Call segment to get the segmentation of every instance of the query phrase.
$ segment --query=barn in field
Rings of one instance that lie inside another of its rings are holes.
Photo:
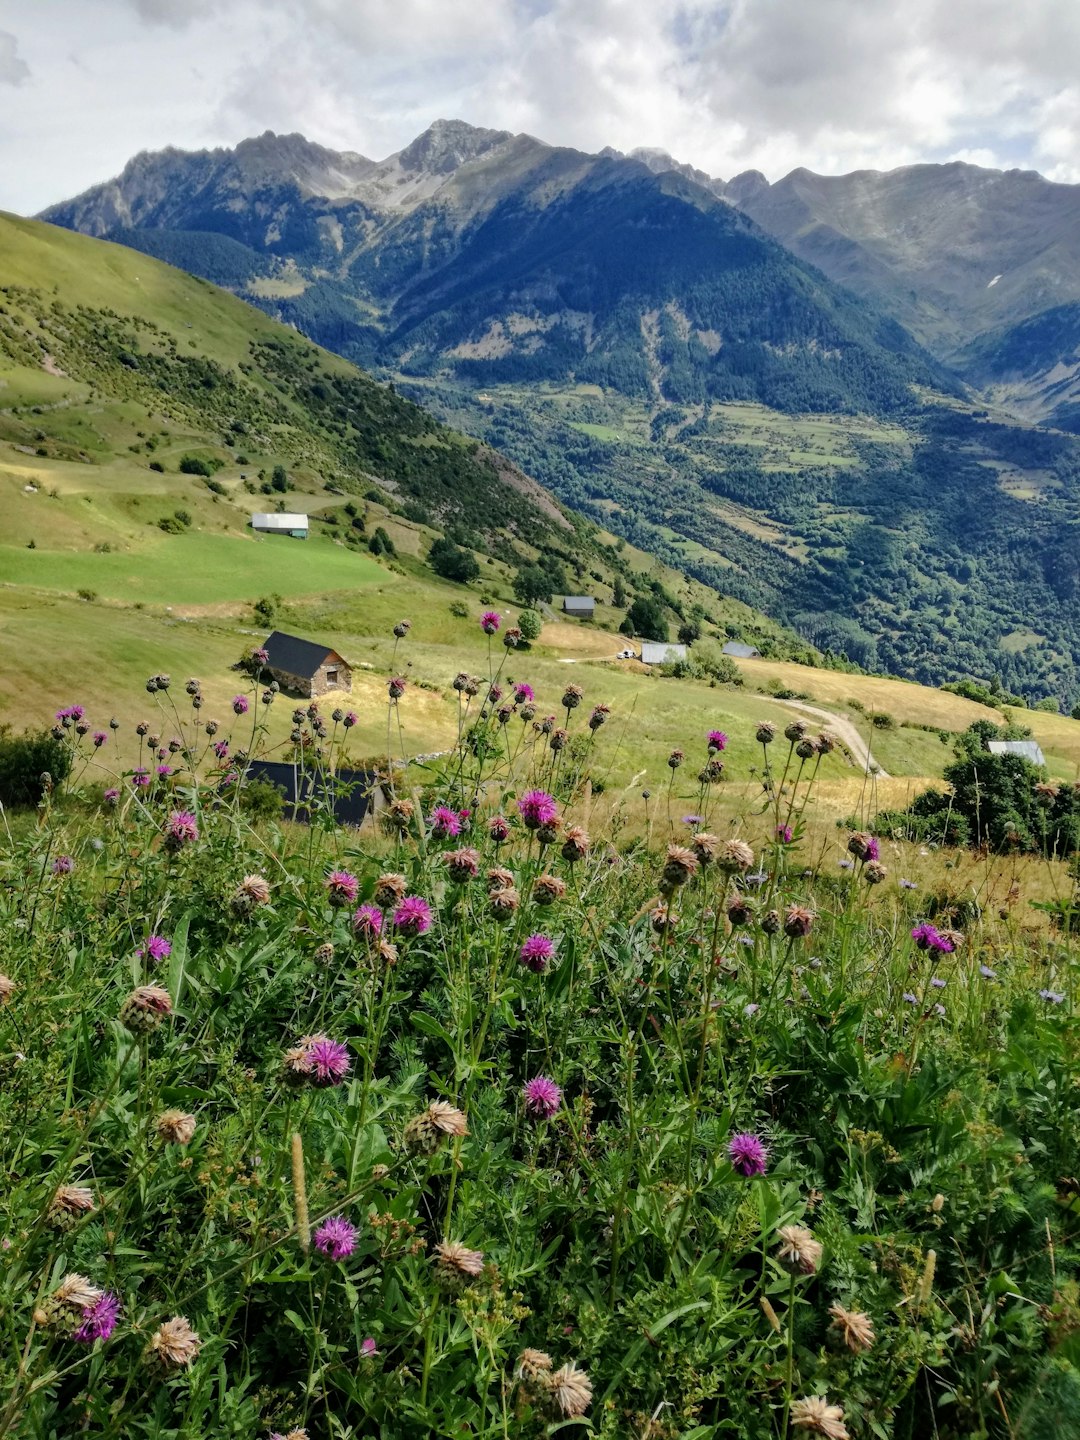
[[[330,691],[351,689],[352,669],[339,653],[326,645],[275,631],[268,637],[263,646],[269,656],[267,667],[283,689],[308,698],[314,698]]]
[[[1035,740],[989,740],[988,745],[989,752],[994,755],[1015,755],[1028,760],[1038,766],[1045,766],[1045,756],[1040,745]]]
[[[729,641],[722,646],[722,654],[729,657],[746,659],[753,658],[760,658],[761,651],[753,646],[738,641]]]
[[[291,513],[254,513],[251,518],[251,527],[256,533],[283,534],[295,538],[307,539],[309,527],[307,514]]]
[[[567,615],[577,618],[592,619],[595,613],[595,599],[590,596],[565,596],[563,602],[563,612]]]

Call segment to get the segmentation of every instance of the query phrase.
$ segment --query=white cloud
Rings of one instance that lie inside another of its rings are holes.
[[[0,31],[0,84],[19,86],[29,79],[31,73],[29,67],[18,53],[18,44],[15,36],[8,31]]]
[[[773,178],[799,165],[828,172],[965,156],[992,165],[1033,167],[1059,179],[1080,179],[1080,6],[1073,0],[863,0],[313,0],[94,0],[37,0],[21,12],[19,42],[0,31],[0,80],[26,84],[18,113],[0,114],[0,203],[31,210],[115,172],[139,148],[228,144],[267,128],[303,132],[315,141],[379,158],[404,145],[438,115],[530,133],[579,148],[659,146],[717,176],[757,167]]]

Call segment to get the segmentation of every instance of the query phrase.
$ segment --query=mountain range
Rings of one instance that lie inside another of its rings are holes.
[[[370,368],[460,427],[498,446],[566,502],[853,659],[930,681],[996,674],[1012,689],[1067,698],[1080,689],[1080,562],[1072,559],[1080,518],[1080,408],[1080,267],[1073,264],[1080,187],[1054,185],[1035,175],[951,164],[826,178],[800,170],[771,185],[754,171],[722,182],[656,151],[590,155],[523,136],[442,120],[383,162],[269,133],[225,150],[138,155],[116,179],[45,211],[45,220],[130,245],[228,287],[324,345]]]

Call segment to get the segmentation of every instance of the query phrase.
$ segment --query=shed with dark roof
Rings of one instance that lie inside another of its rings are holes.
[[[321,643],[310,641],[275,630],[262,645],[268,656],[267,668],[283,689],[310,699],[333,690],[351,690],[352,668],[337,651]]]

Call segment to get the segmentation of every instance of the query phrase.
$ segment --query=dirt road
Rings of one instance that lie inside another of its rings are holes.
[[[791,700],[783,700],[775,702],[825,721],[828,729],[838,737],[850,751],[857,766],[868,772],[872,769],[881,780],[890,778],[887,772],[874,761],[868,746],[852,722],[846,718],[824,709],[807,703]]]

